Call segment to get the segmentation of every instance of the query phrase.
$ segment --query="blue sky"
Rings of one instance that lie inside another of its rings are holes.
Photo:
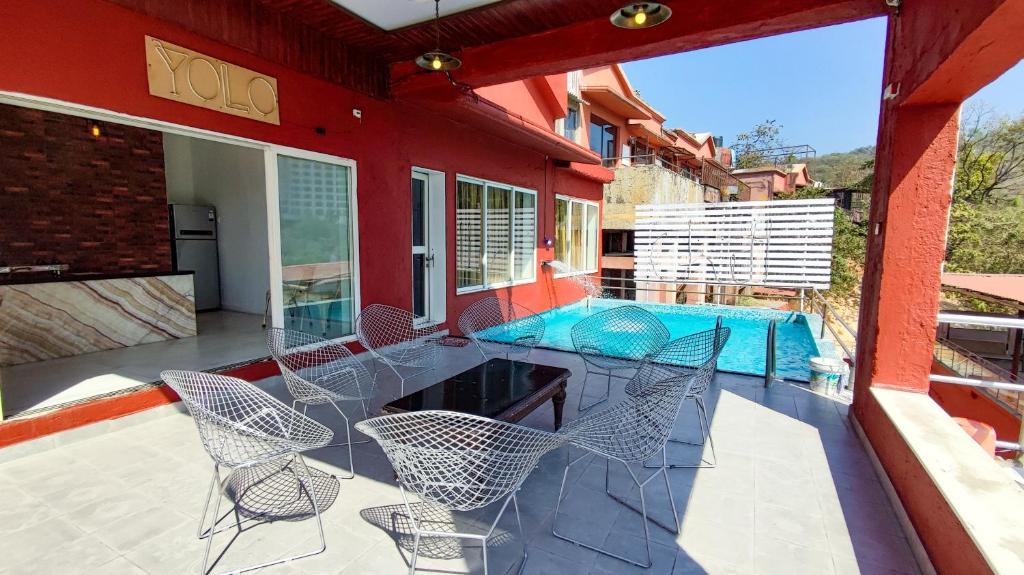
[[[695,132],[710,131],[724,136],[727,144],[733,143],[736,135],[765,120],[774,119],[783,126],[782,135],[787,144],[810,144],[821,154],[844,151],[875,143],[881,90],[882,58],[885,35],[885,19],[874,19],[623,64],[629,79],[644,99],[666,116],[666,125]],[[1016,115],[1024,112],[1024,64],[1020,64],[975,96],[1005,114]]]

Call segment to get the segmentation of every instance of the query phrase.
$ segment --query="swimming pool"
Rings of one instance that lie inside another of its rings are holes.
[[[776,369],[778,377],[800,381],[809,381],[809,358],[820,354],[812,333],[812,325],[820,326],[818,315],[765,309],[710,305],[679,305],[638,303],[631,301],[592,299],[588,308],[585,301],[551,309],[540,314],[545,320],[545,331],[540,346],[565,351],[574,351],[570,332],[573,325],[588,316],[613,307],[625,305],[636,305],[653,313],[666,325],[673,339],[715,327],[717,317],[722,315],[723,325],[731,328],[731,336],[718,362],[719,370],[763,376],[766,357],[767,328],[770,320],[776,319]]]

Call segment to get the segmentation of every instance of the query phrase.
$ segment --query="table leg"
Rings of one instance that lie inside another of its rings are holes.
[[[563,408],[566,400],[566,382],[564,381],[560,383],[558,391],[552,396],[552,400],[554,411],[554,429],[557,431],[562,425]]]

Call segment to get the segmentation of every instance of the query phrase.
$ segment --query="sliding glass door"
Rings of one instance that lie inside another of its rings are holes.
[[[280,304],[283,311],[283,327],[329,338],[351,336],[354,332],[354,318],[357,312],[356,281],[356,233],[352,165],[340,159],[336,161],[312,159],[302,154],[276,154],[277,191],[280,238]]]

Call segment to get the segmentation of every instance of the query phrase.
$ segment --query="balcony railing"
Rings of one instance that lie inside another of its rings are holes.
[[[672,163],[659,156],[652,154],[644,154],[640,155],[635,155],[603,158],[602,162],[606,167],[610,167],[623,166],[621,167],[648,165],[655,165],[673,172],[698,184],[702,184],[700,178],[685,168]],[[622,163],[623,160],[629,161],[628,165]]]
[[[1024,384],[1024,380],[1001,367],[958,344],[942,337],[936,339],[934,354],[935,359],[954,372],[962,376],[989,381],[1003,381],[1014,384]],[[1012,391],[984,388],[981,391],[1008,409],[1020,415],[1024,415],[1024,394]]]
[[[934,382],[968,386],[982,390],[991,397],[998,397],[1002,393],[1010,393],[1015,394],[1019,397],[1011,404],[1018,406],[1018,414],[1020,403],[1020,394],[1024,392],[1024,384],[1019,383],[1018,378],[1010,378],[1014,381],[984,379],[967,375],[952,376],[936,374],[930,374],[929,379]],[[998,327],[1024,329],[1024,318],[1000,317],[986,317],[948,312],[938,314],[938,323],[992,327]],[[997,441],[996,446],[998,450],[1017,452],[1020,459],[1024,460],[1024,426],[1022,425],[1017,442]],[[1002,404],[1010,403],[1000,400]]]

